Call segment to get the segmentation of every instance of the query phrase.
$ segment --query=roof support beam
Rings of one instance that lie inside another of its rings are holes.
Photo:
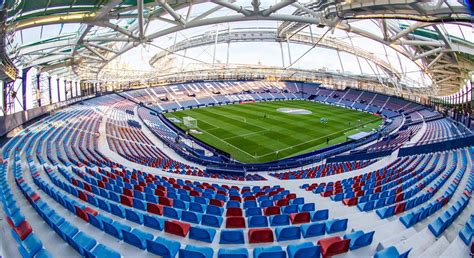
[[[435,54],[441,52],[445,50],[443,47],[440,47],[438,48],[424,52],[420,54],[413,57],[413,60],[417,60],[421,58]]]
[[[242,14],[246,16],[250,16],[253,14],[248,10],[244,9],[242,6],[238,6],[227,1],[223,0],[211,0],[211,2],[222,6],[235,11]]]
[[[318,14],[312,10],[304,6],[297,2],[293,2],[295,3],[292,3],[292,6],[311,15],[314,17],[318,17]]]
[[[390,38],[390,41],[393,42],[407,35],[412,32],[419,27],[423,26],[426,24],[422,22],[418,22],[413,24],[401,31],[396,35]]]
[[[108,59],[106,58],[96,50],[91,47],[87,44],[84,44],[84,48],[85,47],[90,51],[101,59],[105,61]]]
[[[282,0],[276,4],[271,6],[267,9],[263,10],[262,13],[263,16],[267,16],[271,15],[271,14],[276,12],[281,9],[286,7],[296,2],[296,0]]]
[[[165,9],[167,13],[171,15],[175,20],[176,21],[183,25],[186,24],[186,23],[182,16],[175,11],[168,3],[163,0],[157,0],[158,4]]]
[[[89,42],[88,42],[88,46],[89,45],[96,48],[104,50],[110,52],[116,53],[119,52],[111,48],[104,46],[102,46],[102,45]],[[89,41],[90,40],[85,40],[86,42]]]
[[[426,67],[428,69],[429,69],[443,57],[444,53],[445,52],[442,52],[438,54],[436,58],[431,61]]]
[[[138,40],[140,39],[135,36],[129,31],[125,29],[124,29],[118,25],[113,24],[107,21],[106,21],[102,23],[104,24],[103,25],[112,29],[118,32],[136,40],[136,41],[140,41]]]
[[[144,9],[143,4],[144,6],[144,0],[137,0],[137,8],[138,14],[137,12],[138,18],[138,24],[139,34],[139,38],[142,39],[144,38]]]

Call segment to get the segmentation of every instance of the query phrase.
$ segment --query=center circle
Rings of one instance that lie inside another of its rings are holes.
[[[278,108],[277,111],[280,112],[289,114],[302,115],[307,115],[312,114],[312,112],[308,110],[299,108]]]

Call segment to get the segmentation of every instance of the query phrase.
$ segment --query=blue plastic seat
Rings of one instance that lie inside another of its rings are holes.
[[[169,218],[174,218],[172,219],[180,220],[180,212],[176,209],[171,207],[165,206],[163,208],[163,216],[165,216]]]
[[[268,227],[268,223],[267,216],[253,216],[248,218],[248,227],[252,228],[255,227]]]
[[[192,239],[209,243],[212,243],[214,239],[216,232],[216,230],[211,228],[207,228],[196,226],[192,226],[190,229],[189,234],[189,238]]]
[[[98,200],[98,204],[99,208],[108,212],[110,212],[110,206],[109,202],[104,200],[100,198]]]
[[[304,238],[308,238],[311,237],[324,235],[326,232],[326,224],[324,223],[308,223],[310,224],[305,224],[301,225],[302,234]]]
[[[329,216],[329,213],[327,209],[322,209],[324,210],[318,210],[311,213],[311,221],[315,222],[316,221],[327,220]]]
[[[201,224],[203,225],[220,228],[223,220],[222,217],[213,216],[213,215],[204,214],[203,216],[202,214]]]
[[[433,233],[434,236],[439,237],[444,230],[446,229],[447,225],[447,224],[442,218],[438,217],[437,219],[428,225],[429,230]]]
[[[337,232],[344,231],[347,229],[347,225],[348,219],[333,219],[335,220],[330,220],[325,222],[326,226],[326,232],[329,234]]]
[[[162,218],[159,218],[156,216],[144,214],[143,219],[144,217],[144,225],[148,227],[162,231],[164,227],[164,222]]]
[[[93,238],[89,236],[85,233],[84,232],[80,232],[76,234],[76,235],[72,237],[70,242],[71,246],[75,249],[82,255],[84,255],[86,251],[90,251],[97,243],[97,241]]]
[[[223,210],[223,208],[213,205],[208,205],[206,209],[206,214],[209,214],[217,216],[222,216]]]
[[[120,258],[121,256],[121,254],[110,248],[104,245],[99,243],[92,251],[86,251],[85,253],[85,257],[88,258]]]
[[[116,221],[113,221],[113,223],[111,223],[103,221],[104,231],[109,234],[121,240],[123,240],[123,236],[122,232],[123,230],[127,231],[131,231],[131,227],[129,226]]]
[[[190,204],[189,202],[189,211],[197,212],[200,213],[204,213],[204,210],[203,205],[195,202],[191,202]]]
[[[300,239],[301,235],[301,230],[299,226],[292,226],[288,227],[279,227],[275,229],[275,232],[277,241],[283,241]]]
[[[212,258],[214,253],[213,249],[209,247],[203,247],[199,246],[187,245],[184,249],[180,249],[179,252],[179,258]]]
[[[129,220],[138,224],[142,224],[144,223],[144,219],[142,213],[134,211],[134,210],[129,209],[125,209],[126,213],[126,217],[128,221]]]
[[[378,252],[374,255],[374,258],[407,258],[409,253],[411,250],[411,249],[404,253],[400,254],[398,250],[393,246],[391,246],[389,247],[384,249]]]
[[[58,229],[58,232],[65,241],[68,239],[66,238],[71,238],[79,231],[78,228],[69,223],[69,222],[66,221],[60,225],[57,229]]]
[[[248,250],[245,248],[227,249],[221,248],[218,253],[218,258],[248,258]]]
[[[412,226],[418,222],[419,217],[421,213],[421,210],[417,210],[419,211],[411,212],[405,215],[400,217],[399,219],[406,228],[408,228]]]
[[[388,207],[383,207],[379,209],[376,210],[376,214],[379,215],[380,218],[384,219],[390,217],[394,215],[395,207],[396,206],[392,206]]]
[[[155,254],[162,256],[162,257],[167,258],[175,257],[179,250],[181,245],[178,241],[169,240],[165,238],[161,237],[157,237],[156,239],[152,240],[146,239],[147,246],[147,250],[152,253]]]
[[[124,218],[126,217],[125,210],[121,205],[117,205],[113,203],[109,203],[110,207],[110,209],[111,213],[122,218]]]
[[[123,238],[124,241],[141,249],[146,249],[146,240],[153,240],[153,235],[149,233],[145,232],[142,231],[136,228],[134,228],[134,229],[130,231],[122,230]]]
[[[253,216],[257,216],[262,215],[262,209],[258,207],[249,207],[251,208],[246,208],[245,211],[245,216],[248,217]]]
[[[288,257],[291,258],[318,258],[321,256],[320,251],[320,247],[317,245],[315,245],[311,242],[306,242],[292,245],[288,245],[287,249]]]
[[[290,218],[288,214],[282,214],[278,215],[275,215],[270,217],[270,225],[273,226],[282,226],[289,225],[290,223]]]
[[[313,203],[305,203],[307,204],[303,204],[299,205],[299,208],[300,212],[308,212],[315,211],[315,204]]]
[[[298,213],[298,205],[287,205],[289,206],[284,206],[283,209],[283,213],[287,214]]]
[[[244,234],[243,230],[223,230],[225,229],[221,230],[220,239],[220,244],[243,244],[245,240],[244,239]]]
[[[198,224],[200,223],[202,215],[201,214],[190,211],[187,211],[183,210],[181,214],[181,220],[184,221],[193,223]]]
[[[351,239],[350,246],[350,250],[354,250],[371,244],[373,240],[374,231],[368,232],[369,233],[364,233],[364,232],[360,230],[344,235],[343,239]]]
[[[22,257],[28,258],[33,257],[41,250],[43,245],[39,239],[34,233],[30,233],[20,244],[18,249]]]
[[[254,258],[286,258],[286,252],[279,246],[273,246],[271,247],[259,247],[255,248],[253,252],[254,254]]]

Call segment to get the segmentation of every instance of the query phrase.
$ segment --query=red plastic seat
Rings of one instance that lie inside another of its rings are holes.
[[[166,197],[166,191],[161,190],[159,189],[155,189],[155,195],[158,196],[162,197]]]
[[[215,199],[210,199],[210,200],[209,204],[212,205],[218,206],[219,207],[223,207],[224,203],[223,201]]]
[[[301,212],[303,213],[298,213],[290,214],[290,219],[292,224],[298,224],[309,223],[310,221],[310,213],[308,212]]]
[[[90,214],[94,216],[97,216],[98,212],[95,210],[89,207],[86,207],[83,211]]]
[[[78,197],[85,202],[89,201],[88,200],[88,199],[87,195],[83,192],[78,190]]]
[[[245,220],[243,217],[239,216],[236,216],[232,217],[227,217],[226,220],[226,228],[246,228]]]
[[[16,227],[12,229],[14,230],[14,231],[22,241],[32,232],[32,229],[29,223],[25,220]]]
[[[162,215],[163,213],[163,206],[157,204],[151,203],[147,203],[147,211],[154,214],[158,215]]]
[[[270,228],[257,228],[255,229],[250,229],[248,232],[249,242],[252,243],[265,243],[272,242],[274,241],[274,237],[273,232]]]
[[[398,214],[404,212],[405,210],[406,203],[404,202],[402,203],[400,203],[396,205],[395,209],[394,214]]]
[[[350,239],[343,239],[338,236],[334,236],[336,237],[331,237],[322,239],[317,242],[317,243],[321,248],[321,252],[324,258],[325,257],[332,256],[343,253],[348,252],[349,249]]]
[[[81,209],[79,207],[75,206],[76,215],[85,221],[88,222],[88,217],[86,213],[87,212],[85,212]]]
[[[356,197],[352,197],[354,198],[349,198],[345,199],[342,201],[344,205],[348,206],[352,206],[357,205],[358,201],[358,198]]]
[[[190,224],[174,220],[170,221],[165,221],[165,232],[179,236],[186,237],[190,229]]]
[[[275,206],[281,206],[279,207],[284,206],[290,205],[289,204],[289,199],[281,199],[275,202]]]
[[[230,200],[235,201],[242,202],[242,198],[239,196],[230,196]]]
[[[172,207],[173,205],[173,200],[169,198],[165,197],[159,197],[159,204],[162,205]]]
[[[242,216],[243,214],[242,209],[240,208],[235,207],[231,207],[226,210],[226,217],[237,216]]]
[[[40,198],[39,194],[35,192],[30,196],[30,197],[32,201],[33,202],[37,202]]]
[[[131,207],[133,207],[133,198],[129,196],[123,195],[121,195],[120,198],[120,202],[124,205]]]
[[[123,194],[127,196],[132,197],[134,196],[133,190],[127,188],[123,188]]]
[[[264,208],[264,213],[266,216],[275,215],[279,215],[280,213],[280,207],[276,206],[269,206],[271,207]]]

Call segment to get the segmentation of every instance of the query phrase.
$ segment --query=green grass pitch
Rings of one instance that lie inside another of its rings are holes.
[[[192,134],[198,139],[214,147],[230,154],[232,158],[245,163],[262,163],[309,152],[346,141],[349,135],[378,128],[383,121],[380,117],[367,113],[319,103],[301,100],[290,100],[286,101],[260,102],[210,107],[179,111],[166,114],[167,118],[174,117],[180,120],[187,115],[197,120],[199,134]],[[290,114],[277,111],[278,108],[293,108],[309,110],[313,114]],[[175,124],[185,130],[188,129],[181,123]],[[327,122],[321,122],[320,118],[328,118]],[[326,142],[328,136],[330,140],[328,145]]]

